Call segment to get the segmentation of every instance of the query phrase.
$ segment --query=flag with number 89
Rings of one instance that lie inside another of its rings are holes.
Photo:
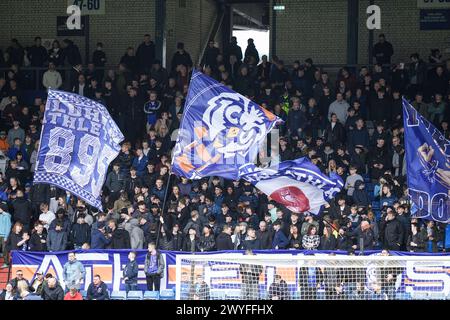
[[[39,149],[33,183],[40,183],[51,184],[70,192],[98,209],[102,210],[101,199],[101,191],[106,177],[108,166],[117,156],[120,151],[120,143],[125,138],[109,114],[105,106],[89,99],[76,94],[53,90],[49,90],[44,116]]]

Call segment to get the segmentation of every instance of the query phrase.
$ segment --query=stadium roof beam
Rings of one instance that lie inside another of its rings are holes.
[[[260,21],[254,18],[239,10],[233,7],[233,12],[238,15],[249,21],[257,26],[258,28],[263,29],[267,29],[267,26],[266,26]]]

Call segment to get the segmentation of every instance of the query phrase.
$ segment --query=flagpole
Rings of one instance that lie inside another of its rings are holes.
[[[171,182],[171,178],[173,174],[174,173],[170,172],[169,175],[167,183],[162,206],[161,211],[160,217],[162,217],[164,213],[165,207],[167,200],[169,187]],[[160,227],[161,229],[161,222],[159,218],[158,220],[157,235],[156,244],[156,248],[158,248],[159,238],[159,237],[161,233]]]

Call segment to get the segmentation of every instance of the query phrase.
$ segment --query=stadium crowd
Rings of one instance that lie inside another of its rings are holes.
[[[0,243],[7,268],[11,250],[58,251],[70,249],[142,249],[155,244],[158,250],[193,251],[277,249],[334,250],[347,251],[381,249],[421,252],[445,251],[446,224],[411,217],[406,187],[402,113],[402,96],[407,97],[415,108],[439,128],[449,139],[450,103],[450,59],[444,60],[439,50],[432,50],[427,64],[416,52],[410,55],[408,63],[391,63],[394,47],[381,34],[373,52],[377,63],[373,67],[341,68],[334,82],[327,71],[315,66],[311,58],[293,62],[290,67],[278,57],[260,56],[251,38],[244,53],[234,37],[221,53],[212,40],[206,49],[200,66],[195,66],[183,43],[178,44],[168,70],[155,57],[155,46],[148,34],[136,50],[130,46],[121,59],[117,70],[105,70],[107,51],[100,42],[87,65],[83,67],[78,47],[71,40],[56,41],[48,52],[37,37],[33,46],[23,48],[16,38],[0,57],[0,67],[9,68],[0,78],[0,199]],[[229,181],[216,177],[193,181],[170,174],[170,152],[174,145],[170,135],[179,127],[191,73],[194,67],[273,112],[285,122],[277,125],[281,136],[279,157],[282,161],[306,156],[325,173],[337,172],[346,183],[342,192],[316,215],[294,213],[272,200],[245,181]],[[31,185],[36,163],[45,99],[37,97],[32,105],[23,104],[23,94],[29,84],[23,64],[35,67],[49,67],[42,75],[42,87],[68,90],[104,104],[126,137],[119,155],[110,168],[102,193],[104,212],[90,206],[70,193],[46,184]],[[68,79],[57,69],[64,66],[73,67]]]

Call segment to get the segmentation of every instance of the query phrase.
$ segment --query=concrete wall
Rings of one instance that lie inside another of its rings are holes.
[[[346,42],[347,32],[347,0],[283,0],[286,10],[277,12],[276,35],[276,41],[277,55],[289,63],[296,59],[303,60],[308,57],[312,57],[315,63],[346,63],[347,46]],[[375,30],[373,40],[377,41],[378,33],[384,33],[389,41],[394,45],[394,51],[393,62],[406,61],[411,53],[418,52],[422,57],[426,58],[431,48],[440,48],[443,53],[447,49],[446,57],[450,52],[450,30],[420,31],[420,9],[417,9],[417,0],[375,0],[375,4],[381,7],[381,30]],[[366,10],[369,5],[369,0],[359,0],[359,34],[358,63],[368,63],[368,39],[369,31],[366,26],[367,15]]]
[[[90,15],[90,44],[91,54],[99,40],[104,43],[104,47],[107,54],[108,64],[117,65],[121,57],[129,46],[137,47],[143,40],[143,35],[149,32],[154,38],[155,26],[154,1],[142,0],[128,0],[124,6],[124,2],[107,0],[106,5],[105,15]],[[66,15],[67,0],[28,0],[24,1],[10,0],[0,0],[0,48],[8,47],[11,38],[16,37],[23,46],[33,45],[34,36],[40,36],[44,39],[57,39],[62,40],[67,37],[56,38],[56,17]],[[78,45],[84,60],[84,37],[68,37]]]
[[[167,0],[166,10],[167,16],[166,20],[167,34],[167,49],[166,53],[167,63],[168,67],[175,51],[177,42],[184,42],[186,51],[189,52],[194,63],[196,65],[203,46],[208,39],[210,29],[214,23],[217,12],[216,2],[212,0],[186,0],[186,7],[179,7],[179,0]],[[216,41],[221,39],[217,38]]]
[[[442,30],[420,31],[420,10],[417,6],[417,0],[397,0],[393,1],[387,0],[376,0],[375,4],[379,6],[381,10],[381,30],[374,30],[374,42],[378,42],[378,34],[384,33],[388,41],[392,43],[394,47],[394,55],[392,58],[392,62],[408,61],[411,53],[418,52],[422,58],[427,58],[431,48],[440,48],[442,53],[446,48],[450,48],[450,30]],[[359,63],[368,63],[368,55],[367,51],[368,45],[368,31],[366,27],[366,22],[367,18],[366,9],[369,5],[369,0],[360,0],[360,7],[359,40]],[[445,56],[449,56],[448,52]]]
[[[288,64],[290,64],[297,59],[304,60],[309,57],[313,59],[315,63],[345,63],[346,55],[347,17],[347,0],[306,0],[302,1],[294,0],[285,0],[281,2],[286,7],[286,11],[277,11],[276,16],[276,54]]]

